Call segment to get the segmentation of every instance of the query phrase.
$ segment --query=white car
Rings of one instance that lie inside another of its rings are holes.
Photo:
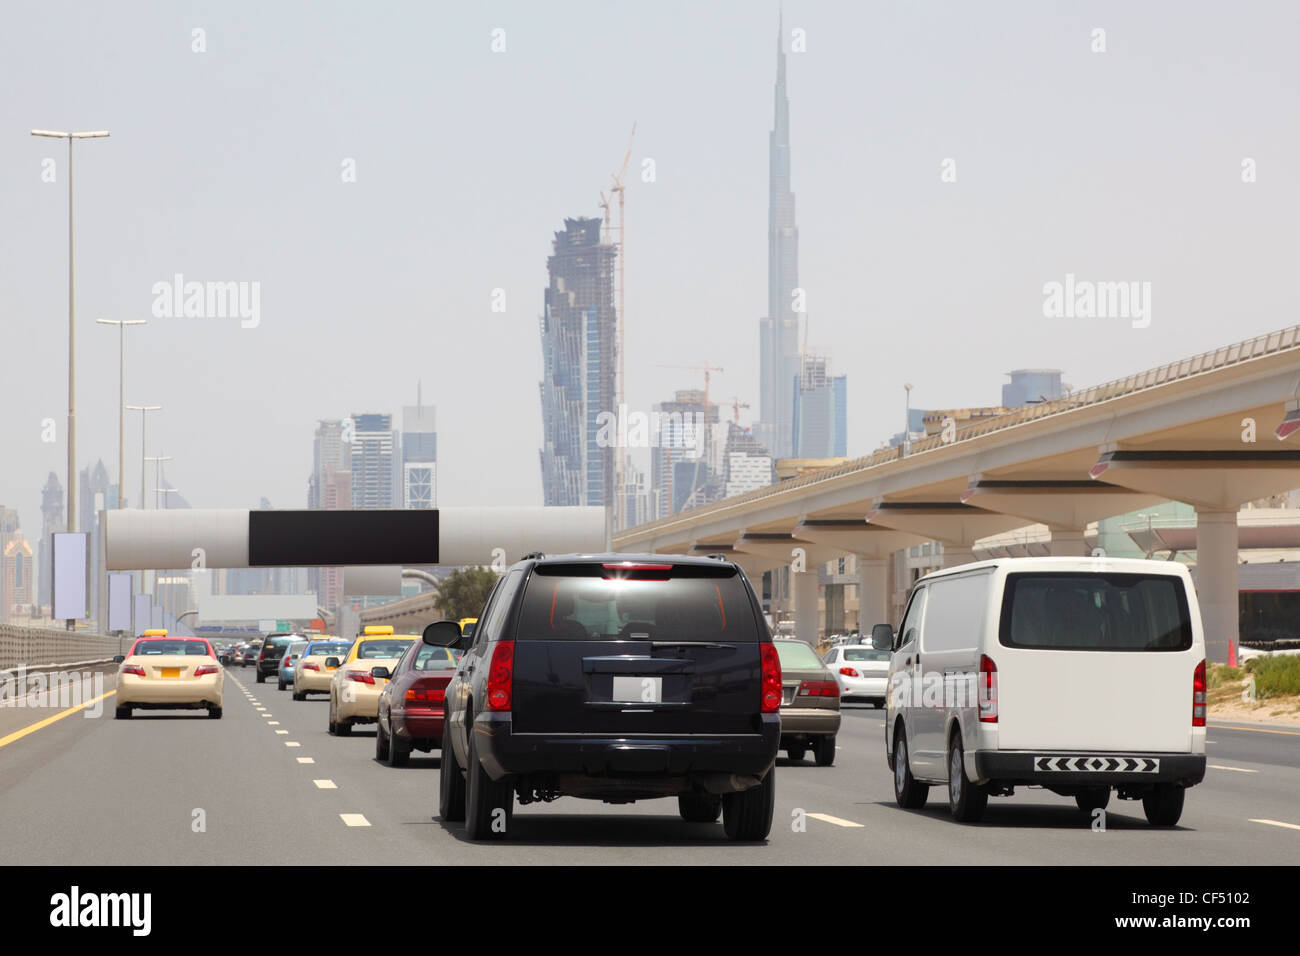
[[[914,586],[892,651],[886,726],[886,753],[899,805],[912,810],[924,806],[931,785],[946,786],[951,814],[959,821],[980,820],[990,796],[1010,795],[1017,786],[1038,786],[1075,800],[1079,810],[1091,814],[1106,807],[1113,791],[1122,799],[1140,799],[1149,824],[1173,827],[1181,816],[1186,789],[1203,781],[1206,767],[1206,665],[1202,620],[1188,568],[1176,561],[1055,557],[992,560],[955,567],[924,576]]]
[[[871,645],[857,644],[844,644],[833,647],[824,658],[824,663],[835,676],[839,685],[841,701],[866,700],[879,708],[884,706],[887,694],[891,653],[886,650],[876,650]]]

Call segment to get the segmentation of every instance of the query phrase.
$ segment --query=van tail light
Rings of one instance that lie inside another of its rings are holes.
[[[782,674],[777,649],[772,643],[760,644],[761,668],[761,713],[779,713],[782,701]]]
[[[147,676],[146,675],[143,667],[139,665],[123,665],[121,669],[121,675],[133,675],[143,677]]]
[[[196,668],[193,677],[199,677],[218,673],[218,667],[215,665],[201,665]]]
[[[846,676],[856,678],[860,676],[856,669],[849,667],[842,667],[838,670],[840,674]]]
[[[981,655],[979,663],[978,693],[979,711],[979,722],[998,723],[998,677],[996,664],[988,655]]]
[[[494,649],[489,670],[487,693],[488,711],[510,711],[512,703],[513,670],[515,650],[514,642],[503,641],[497,644]]]
[[[360,682],[371,685],[375,684],[375,679],[370,673],[366,671],[348,670],[345,675],[346,679]]]
[[[806,696],[817,697],[840,697],[838,683],[834,681],[802,681],[796,696],[802,697]]]
[[[1195,668],[1193,680],[1193,698],[1192,727],[1206,727],[1207,685],[1206,660],[1203,659]]]

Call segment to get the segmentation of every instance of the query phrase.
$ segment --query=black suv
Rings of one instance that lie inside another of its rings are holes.
[[[455,621],[439,621],[425,630],[425,643],[465,650],[445,694],[439,815],[446,821],[465,821],[471,839],[497,839],[508,833],[516,793],[521,804],[570,796],[623,804],[650,798],[677,797],[680,816],[690,822],[716,822],[721,814],[729,838],[755,842],[768,837],[774,810],[774,766],[780,738],[781,674],[777,654],[750,583],[735,563],[680,555],[606,555],[532,556],[514,565],[494,586],[472,638],[462,637]]]
[[[255,678],[257,683],[263,683],[267,677],[275,677],[278,682],[279,665],[290,644],[296,641],[304,640],[302,636],[291,633],[274,633],[268,635],[263,642],[255,660]]]

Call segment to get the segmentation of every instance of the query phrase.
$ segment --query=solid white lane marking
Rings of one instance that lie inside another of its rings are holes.
[[[1268,825],[1300,831],[1300,825],[1267,819],[1251,819],[1250,822]]]
[[[842,827],[849,828],[861,828],[865,825],[826,814],[816,813],[808,813],[807,817],[825,822]]]
[[[340,817],[347,827],[369,827],[371,825],[364,815],[357,813],[341,813]]]
[[[317,779],[313,781],[317,788],[322,789],[337,789],[337,785],[332,780],[326,779]]]
[[[1222,765],[1207,765],[1212,769],[1232,771],[1246,773],[1258,773],[1258,770],[1241,768]]]
[[[297,762],[301,764],[314,764],[314,758],[306,757],[297,757]]]
[[[285,743],[286,747],[295,748],[301,746],[299,742],[287,741]]]

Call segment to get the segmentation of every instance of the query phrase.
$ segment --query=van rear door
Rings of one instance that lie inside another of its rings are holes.
[[[1003,594],[997,647],[992,649],[998,680],[998,749],[1188,753],[1192,748],[1192,696],[1194,672],[1205,655],[1198,622],[1193,616],[1195,605],[1181,574],[1064,571],[1008,573]]]

